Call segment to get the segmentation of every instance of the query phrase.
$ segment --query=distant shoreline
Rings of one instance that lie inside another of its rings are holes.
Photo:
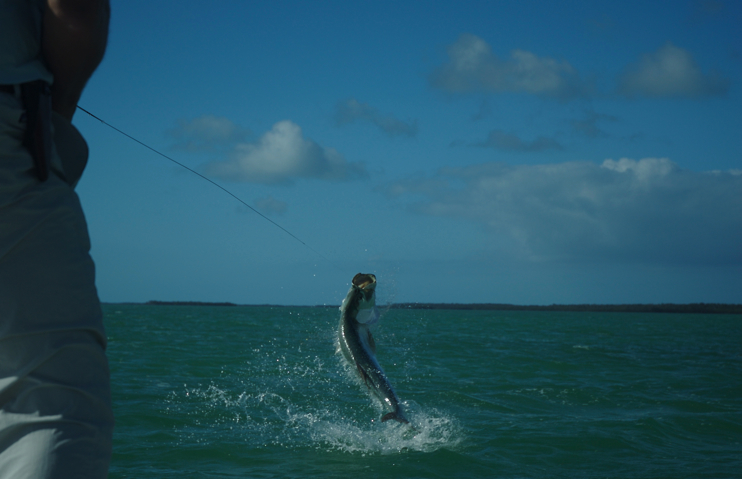
[[[572,312],[628,312],[653,313],[742,314],[742,304],[702,303],[676,304],[672,303],[652,304],[583,304],[521,305],[494,303],[397,303],[390,305],[391,309],[485,310],[514,311],[549,311]],[[228,302],[172,301],[161,301],[153,300],[145,303],[128,303],[161,306],[195,306],[246,307],[274,307],[278,308],[297,307],[291,306],[267,304],[251,305],[244,305]],[[340,305],[316,305],[305,307],[328,308],[338,308]]]

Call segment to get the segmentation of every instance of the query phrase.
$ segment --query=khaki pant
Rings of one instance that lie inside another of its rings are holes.
[[[113,423],[110,400],[108,364],[105,354],[105,337],[100,306],[95,287],[94,265],[90,257],[87,227],[77,195],[63,179],[61,162],[55,150],[49,180],[40,183],[35,176],[31,156],[21,145],[23,130],[19,100],[10,94],[0,93],[0,478],[106,478],[110,458]]]

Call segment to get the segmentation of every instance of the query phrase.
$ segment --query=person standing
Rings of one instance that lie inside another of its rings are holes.
[[[110,460],[113,425],[106,343],[86,222],[74,188],[87,160],[87,144],[71,122],[84,87],[103,58],[107,42],[110,7],[108,0],[0,0],[0,478],[106,478]]]

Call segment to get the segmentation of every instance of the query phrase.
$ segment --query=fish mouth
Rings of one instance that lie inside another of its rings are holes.
[[[375,289],[376,285],[376,277],[372,274],[367,274],[359,273],[354,276],[352,281],[352,285],[362,290],[371,290]]]

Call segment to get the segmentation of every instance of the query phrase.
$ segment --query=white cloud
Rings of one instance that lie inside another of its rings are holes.
[[[417,123],[413,121],[409,123],[399,120],[392,115],[386,115],[382,114],[375,108],[366,103],[362,103],[353,98],[339,102],[336,106],[335,118],[338,125],[343,125],[358,121],[367,121],[379,128],[385,133],[391,136],[403,135],[411,137],[417,135]]]
[[[631,172],[639,183],[645,184],[657,178],[665,177],[677,169],[677,166],[667,158],[646,158],[638,161],[627,158],[621,158],[618,162],[611,159],[605,159],[601,166],[604,168],[622,173]]]
[[[577,71],[567,62],[538,56],[530,52],[517,49],[512,51],[509,60],[503,61],[492,53],[490,47],[483,39],[471,34],[463,34],[455,43],[448,47],[448,61],[432,74],[430,80],[435,87],[454,92],[480,91],[501,92],[522,92],[565,100],[585,95],[590,90],[589,85],[581,80]]]
[[[269,195],[267,197],[261,198],[255,200],[255,207],[260,211],[268,214],[281,215],[286,212],[288,207],[287,203],[276,199]]]
[[[574,120],[570,122],[575,132],[590,138],[606,137],[608,134],[599,128],[599,123],[607,121],[614,122],[619,121],[615,116],[603,114],[592,111],[588,111],[584,119]]]
[[[725,94],[728,89],[729,82],[718,74],[713,72],[706,74],[702,73],[699,67],[689,52],[668,42],[655,52],[646,54],[637,62],[628,66],[619,79],[619,93],[628,96],[669,97],[701,97]]]
[[[522,139],[516,135],[511,133],[507,133],[500,130],[492,130],[485,141],[475,144],[475,146],[485,147],[489,147],[497,149],[513,151],[534,152],[552,149],[562,149],[562,146],[554,139],[541,136],[535,139],[530,141]]]
[[[718,172],[714,174],[696,173],[680,169],[667,158],[647,158],[636,160],[622,158],[617,161],[607,160],[601,165],[583,162],[528,166],[514,166],[492,163],[466,167],[441,169],[434,177],[397,183],[389,186],[387,193],[420,214],[468,219],[484,225],[493,235],[492,242],[507,253],[538,261],[669,263],[682,264],[742,264],[742,176]]]
[[[249,130],[240,127],[227,118],[213,115],[206,115],[190,120],[180,120],[178,126],[166,132],[166,134],[177,141],[173,148],[191,151],[199,151],[213,149],[243,141],[250,135]]]
[[[272,184],[289,183],[298,178],[311,178],[327,180],[344,180],[368,176],[361,164],[347,162],[336,149],[323,147],[311,140],[304,138],[300,127],[291,121],[285,120],[277,123],[255,143],[241,143],[236,145],[229,160],[212,162],[205,167],[206,174],[225,180]]]

